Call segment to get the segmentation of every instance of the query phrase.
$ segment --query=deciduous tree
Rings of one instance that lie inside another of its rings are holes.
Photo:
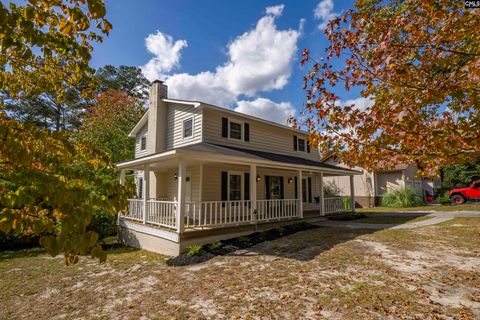
[[[86,140],[96,145],[101,149],[111,155],[113,161],[116,162],[133,158],[135,145],[133,139],[128,138],[128,134],[140,119],[144,112],[141,101],[131,97],[126,92],[110,89],[99,94],[92,105],[88,107],[82,127],[79,133],[80,138]]]
[[[95,146],[72,140],[67,131],[54,132],[7,118],[0,113],[0,231],[7,233],[12,230],[17,233],[32,233],[41,234],[40,244],[46,247],[53,256],[63,252],[67,263],[78,262],[78,255],[89,254],[103,261],[106,256],[97,242],[98,236],[93,232],[88,232],[87,227],[91,221],[93,213],[97,210],[116,212],[123,208],[129,189],[118,186],[118,180],[112,180],[113,170],[108,154],[96,150]]]
[[[30,0],[24,5],[17,5],[11,2],[8,7],[0,2],[0,87],[8,92],[11,97],[17,97],[22,93],[32,97],[45,92],[55,92],[60,101],[68,86],[80,83],[88,83],[92,80],[93,70],[89,65],[92,48],[91,41],[98,42],[102,40],[102,34],[108,34],[112,25],[105,19],[106,9],[102,0]],[[96,26],[90,26],[93,21]]]
[[[7,233],[13,230],[18,233],[33,233],[42,234],[40,242],[53,256],[63,252],[68,264],[78,262],[78,255],[89,254],[103,261],[106,255],[97,241],[98,237],[94,232],[86,231],[94,213],[99,210],[116,212],[125,206],[128,189],[120,186],[117,180],[113,180],[114,172],[109,155],[97,149],[95,145],[73,139],[70,133],[65,131],[56,132],[38,127],[34,124],[13,120],[4,112],[0,111],[0,230]],[[105,17],[105,7],[102,0],[29,0],[23,7],[12,3],[7,7],[0,2],[0,90],[7,93],[9,98],[17,98],[22,95],[33,98],[50,92],[55,98],[56,103],[65,103],[69,88],[83,86],[82,95],[92,91],[93,71],[88,65],[93,41],[101,41],[101,34],[107,34],[112,27]],[[91,28],[91,21],[96,25]]]
[[[463,1],[448,0],[432,1],[399,1],[357,0],[354,9],[331,21],[326,31],[329,43],[325,56],[313,54],[306,49],[303,53],[302,65],[307,63],[311,69],[304,78],[307,98],[301,117],[294,124],[308,127],[312,144],[319,145],[323,152],[339,154],[348,165],[360,165],[369,169],[387,168],[398,162],[416,162],[424,175],[435,175],[444,164],[470,161],[480,155],[480,10],[465,9]],[[373,106],[343,105],[339,91],[342,86],[347,91],[353,88],[359,91],[362,97],[374,99]]]

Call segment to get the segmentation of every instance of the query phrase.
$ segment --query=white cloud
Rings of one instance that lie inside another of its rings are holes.
[[[285,123],[285,111],[290,110],[296,111],[292,105],[286,102],[276,103],[267,99],[255,96],[260,92],[281,89],[288,83],[291,74],[292,64],[297,54],[297,42],[301,34],[300,30],[278,30],[275,21],[283,12],[284,4],[266,8],[266,14],[259,20],[254,28],[235,38],[227,47],[227,61],[216,67],[214,71],[207,71],[192,75],[187,73],[171,74],[166,77],[166,83],[169,87],[169,98],[197,100],[225,107],[231,107],[238,106],[242,112],[259,116],[269,120]],[[147,49],[156,56],[146,65],[142,69],[147,78],[152,79],[151,74],[162,74],[179,65],[180,51],[188,44],[183,40],[175,41],[169,36],[159,32],[148,37],[161,35],[162,41],[157,41],[161,44]],[[240,96],[245,96],[257,99],[249,101],[245,99],[238,101]],[[261,112],[267,108],[270,112]]]
[[[366,98],[362,97],[359,97],[355,99],[351,99],[344,101],[338,101],[338,105],[342,106],[346,106],[355,105],[355,108],[359,109],[360,111],[364,111],[368,108],[372,107],[375,103],[375,99],[372,97],[371,99],[370,97]]]
[[[285,8],[284,4],[280,4],[282,5],[271,6],[266,8],[266,14],[269,14],[275,16],[280,16],[283,12],[284,6]]]
[[[304,32],[304,28],[306,21],[306,19],[305,18],[301,18],[299,22],[299,27],[298,29],[301,34],[305,33]]]
[[[174,42],[172,37],[161,32],[159,30],[154,34],[149,34],[145,40],[145,44],[148,51],[155,56],[148,63],[141,67],[142,70],[145,76],[151,81],[165,77],[165,74],[171,71],[174,67],[178,67],[181,55],[181,50],[187,46],[187,41],[183,40],[178,40]]]
[[[297,41],[301,33],[296,30],[277,30],[275,22],[275,17],[267,15],[261,18],[254,29],[249,31],[238,37],[228,46],[229,61],[224,66],[217,68],[217,75],[231,91],[237,94],[245,94],[251,96],[255,95],[259,91],[266,91],[274,89],[281,89],[286,85],[291,74],[291,65],[295,57],[297,50]]]
[[[235,108],[235,111],[247,114],[282,124],[286,125],[289,117],[295,115],[296,111],[295,107],[289,102],[284,102],[276,103],[268,99],[264,98],[258,98],[251,101],[242,100],[238,102],[238,107]]]
[[[334,5],[333,0],[321,0],[317,5],[317,6],[314,10],[314,17],[315,19],[320,21],[318,28],[322,30],[325,29],[329,21],[334,18],[338,16],[338,14],[333,11],[334,7]]]
[[[215,73],[209,72],[204,72],[194,75],[186,74],[188,73],[175,74],[167,78],[166,83],[168,86],[168,94],[170,98],[193,100],[205,102],[224,107],[230,107],[236,102],[237,96],[222,84]]]

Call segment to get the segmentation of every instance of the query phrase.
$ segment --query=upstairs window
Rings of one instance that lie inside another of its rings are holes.
[[[241,140],[242,138],[242,124],[230,121],[230,125],[229,136],[230,138],[235,139]]]
[[[183,121],[183,138],[188,138],[193,136],[193,119],[191,118],[188,119]]]
[[[141,137],[140,145],[140,149],[143,150],[145,150],[147,145],[147,140],[146,136],[142,136],[144,137]]]
[[[298,150],[304,152],[305,152],[305,140],[303,139],[298,139]]]
[[[235,139],[238,140],[242,140],[249,143],[250,137],[250,124],[242,121],[233,121],[228,118],[224,117],[223,116],[222,121],[221,136],[225,138]]]

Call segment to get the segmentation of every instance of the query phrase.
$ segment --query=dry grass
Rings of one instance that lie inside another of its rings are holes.
[[[471,319],[480,318],[480,275],[478,267],[480,263],[480,218],[458,218],[442,224],[413,230],[380,230],[332,229],[320,228],[297,233],[271,242],[266,242],[229,256],[218,256],[205,263],[188,267],[168,267],[163,256],[139,250],[124,248],[110,250],[107,263],[103,265],[86,258],[72,268],[64,266],[61,258],[50,258],[40,249],[0,253],[0,319],[58,319],[69,318],[122,319],[153,318],[196,319],[239,318],[248,319],[293,318],[360,318],[364,319],[407,318],[432,319],[445,317]]]

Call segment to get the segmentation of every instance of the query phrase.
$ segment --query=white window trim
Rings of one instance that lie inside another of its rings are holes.
[[[245,122],[243,121],[232,118],[228,118],[228,131],[227,138],[233,141],[244,141],[244,128]],[[230,133],[231,122],[237,123],[241,125],[241,139],[231,138]]]
[[[194,138],[194,134],[195,120],[193,116],[188,118],[187,118],[182,121],[182,140],[190,140]],[[189,121],[187,120],[192,120],[192,133],[191,135],[186,137],[184,136],[185,128],[185,121]]]
[[[245,172],[239,171],[228,171],[227,188],[227,197],[228,201],[241,201],[245,199],[244,190],[244,176]],[[232,175],[239,175],[240,177],[241,184],[240,195],[241,195],[240,200],[231,200],[230,197],[230,176]]]
[[[146,134],[145,134],[141,136],[139,140],[139,144],[140,146],[139,150],[142,151],[148,150],[147,149],[147,145],[148,143]],[[144,138],[145,140],[145,148],[142,148],[142,142]]]

